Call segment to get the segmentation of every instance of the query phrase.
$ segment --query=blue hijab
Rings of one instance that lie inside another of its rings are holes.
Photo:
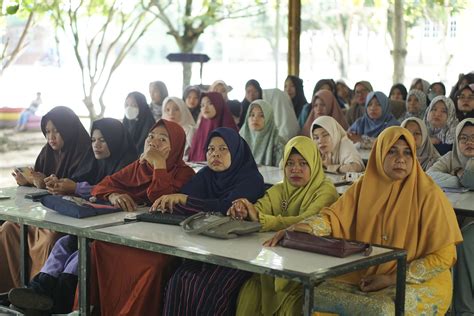
[[[213,137],[222,137],[227,145],[231,155],[231,165],[227,170],[220,172],[216,172],[207,167],[202,168],[190,181],[181,188],[181,192],[195,198],[204,199],[219,199],[218,209],[211,211],[217,211],[225,214],[233,201],[239,198],[247,198],[250,202],[255,203],[259,198],[263,196],[265,190],[263,177],[259,172],[253,156],[248,145],[238,132],[230,128],[222,127],[214,130],[209,134],[204,150],[207,151],[207,147]]]
[[[400,124],[393,115],[390,110],[388,97],[382,92],[377,91],[375,92],[370,92],[366,98],[365,107],[365,112],[363,116],[356,120],[353,124],[349,129],[349,131],[354,132],[359,135],[366,135],[370,137],[376,137],[385,129],[391,126],[399,126]],[[378,119],[374,120],[369,117],[367,113],[367,108],[370,101],[375,97],[378,101],[382,108],[382,116]]]

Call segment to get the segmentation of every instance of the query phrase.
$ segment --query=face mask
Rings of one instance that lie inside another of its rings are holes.
[[[139,109],[137,107],[133,107],[129,106],[125,108],[125,117],[130,120],[136,119],[139,113]]]

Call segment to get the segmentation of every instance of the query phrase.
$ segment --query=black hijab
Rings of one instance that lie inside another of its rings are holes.
[[[93,122],[91,130],[91,136],[96,129],[101,131],[110,152],[110,156],[107,158],[98,160],[96,159],[90,160],[87,164],[83,164],[79,169],[75,177],[77,181],[87,181],[89,184],[94,185],[101,181],[104,177],[112,174],[122,169],[122,168],[136,160],[138,156],[135,146],[132,141],[130,136],[120,121],[112,118],[104,118]]]
[[[241,101],[242,109],[242,113],[241,111],[238,127],[241,128],[245,121],[247,112],[251,102],[246,99],[246,97],[245,96],[242,102]],[[253,86],[258,91],[258,95],[257,99],[263,99],[263,92],[261,87],[258,81],[253,79],[251,79],[246,83],[245,88],[246,90],[248,86]]]
[[[46,126],[49,120],[52,122],[63,140],[64,144],[60,150],[56,151],[47,143],[42,149],[36,160],[34,170],[49,176],[53,174],[60,178],[74,178],[73,176],[81,164],[86,163],[94,158],[90,142],[90,137],[76,114],[70,109],[64,106],[57,106],[42,117],[41,124],[41,129],[46,138]]]
[[[155,123],[153,115],[147,103],[146,98],[142,93],[134,91],[128,94],[127,98],[130,97],[134,98],[138,106],[139,112],[137,119],[130,120],[124,117],[123,124],[126,129],[129,133],[136,148],[138,154],[143,153],[145,140],[147,137],[150,129]]]
[[[302,110],[304,105],[308,103],[305,97],[303,87],[303,80],[296,76],[290,75],[289,74],[285,81],[290,79],[295,87],[295,91],[296,91],[295,95],[292,99],[292,101],[294,108],[295,113],[297,118],[298,118]]]
[[[408,92],[406,88],[403,84],[399,83],[398,84],[394,84],[391,88],[389,94],[389,100],[391,96],[395,89],[398,89],[402,95],[403,101],[406,101],[407,99]]]

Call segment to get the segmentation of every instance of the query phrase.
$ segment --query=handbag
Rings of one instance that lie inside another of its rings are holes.
[[[80,197],[52,195],[48,195],[41,198],[41,202],[44,206],[54,210],[60,214],[72,217],[78,218],[82,218],[111,213],[115,212],[119,212],[122,210],[109,204],[96,203],[92,203]]]
[[[362,253],[367,257],[372,251],[372,247],[370,244],[361,242],[329,237],[322,237],[316,236],[306,233],[294,231],[289,231],[287,230],[282,240],[280,240],[279,244],[284,247],[322,254],[332,256],[343,258],[356,253]]]
[[[258,232],[261,228],[260,222],[256,222],[237,220],[219,213],[207,212],[200,212],[189,217],[182,222],[181,225],[184,231],[191,234],[200,234],[221,239],[228,239],[235,238],[241,235],[249,234],[254,232]]]

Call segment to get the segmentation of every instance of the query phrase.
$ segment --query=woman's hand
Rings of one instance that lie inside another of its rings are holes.
[[[59,180],[54,174],[51,174],[51,175],[45,178],[44,180],[46,187],[48,190],[53,189],[55,185]]]
[[[442,143],[441,142],[437,137],[430,137],[431,143],[435,145],[438,144]]]
[[[159,147],[155,147],[150,145],[146,147],[145,151],[140,157],[140,163],[145,163],[145,161],[149,163],[156,169],[166,169],[166,160],[168,157],[171,149],[168,144],[164,144]]]
[[[22,174],[20,170],[16,169],[14,169],[11,174],[15,179],[18,185],[23,186],[25,186],[31,184],[26,177]]]
[[[76,189],[76,184],[77,183],[72,180],[65,178],[58,180],[53,184],[51,186],[46,183],[46,178],[45,180],[46,186],[48,190],[51,194],[58,195],[63,195],[74,194]]]
[[[362,142],[362,136],[358,134],[357,134],[349,131],[348,130],[347,135],[352,142],[355,143]]]
[[[244,198],[233,201],[232,205],[229,209],[227,213],[227,215],[231,216],[231,217],[236,219],[241,220],[249,218],[251,221],[255,221],[255,222],[259,221],[258,213],[255,208],[253,204],[251,202]]]
[[[321,155],[323,166],[327,168],[328,167],[332,164],[332,154],[330,153],[326,153],[328,154],[323,154]]]
[[[160,209],[163,211],[167,210],[171,213],[172,213],[175,205],[178,204],[185,205],[187,201],[188,196],[184,194],[177,193],[177,194],[164,195],[157,199],[153,204],[150,210],[151,211],[158,211],[156,210]]]
[[[32,179],[30,180],[34,186],[41,189],[45,189],[46,187],[44,180],[46,177],[43,173],[34,171],[31,172],[31,177]]]
[[[362,278],[359,284],[360,290],[364,292],[371,292],[380,290],[396,284],[396,274],[390,274],[392,275],[385,274],[381,274],[383,275],[373,275]]]
[[[272,247],[277,246],[277,245],[282,238],[283,240],[284,235],[286,230],[285,229],[277,232],[272,238],[268,240],[263,243],[263,246],[270,247]]]
[[[122,209],[123,211],[130,212],[136,211],[137,207],[137,206],[135,202],[132,197],[131,197],[127,194],[113,193],[108,196],[108,198],[111,204],[115,207]]]

